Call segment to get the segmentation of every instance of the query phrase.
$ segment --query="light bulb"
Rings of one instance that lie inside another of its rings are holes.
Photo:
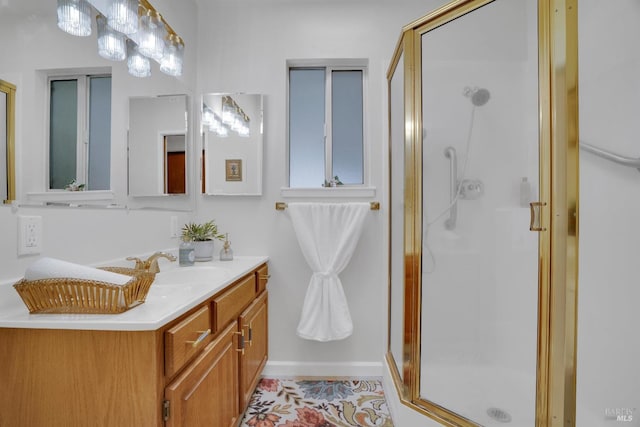
[[[108,25],[117,31],[128,35],[132,35],[138,31],[138,4],[137,0],[111,0],[107,12]]]
[[[160,70],[166,74],[173,76],[179,76],[182,74],[183,60],[183,52],[184,46],[182,40],[177,36],[171,34],[168,39],[165,48],[164,55],[160,62]]]
[[[58,27],[64,31],[75,36],[89,36],[91,33],[91,9],[89,3],[85,0],[57,0],[57,7]]]
[[[140,17],[139,26],[139,31],[138,44],[140,53],[149,58],[159,61],[164,57],[164,38],[165,30],[164,25],[155,11],[148,10],[146,14]]]
[[[138,48],[136,44],[130,40],[127,40],[127,56],[128,70],[131,75],[137,77],[147,77],[151,75],[151,68],[150,64],[149,59],[139,53]]]
[[[106,59],[114,61],[123,61],[126,57],[126,39],[125,35],[112,29],[108,24],[106,18],[102,15],[97,15],[98,33],[98,51],[99,55]]]

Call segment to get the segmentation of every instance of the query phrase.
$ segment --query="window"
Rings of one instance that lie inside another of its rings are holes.
[[[74,180],[86,190],[110,190],[111,102],[111,75],[76,75],[74,76],[53,76],[49,78],[49,190],[63,189]]]
[[[342,64],[289,64],[288,70],[289,88],[289,134],[289,188],[309,188],[340,185],[350,186],[365,185],[364,158],[364,88],[366,65],[363,61],[335,61]]]

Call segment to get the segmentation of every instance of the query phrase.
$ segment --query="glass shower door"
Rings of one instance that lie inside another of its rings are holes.
[[[390,361],[401,382],[404,376],[404,336],[403,331],[405,326],[404,311],[405,300],[404,295],[405,270],[404,245],[405,188],[404,184],[405,168],[405,134],[404,123],[405,119],[404,96],[404,54],[401,53],[391,70],[389,78],[390,139],[389,166],[391,177],[391,185],[389,197],[390,203],[390,243],[389,266],[390,270],[389,297],[389,328],[388,345]]]
[[[538,45],[537,4],[526,0],[496,0],[443,25],[424,31],[421,36],[422,108],[422,230],[420,398],[455,415],[470,425],[497,426],[509,421],[518,426],[534,426],[536,410],[536,368],[538,317],[538,234],[529,230],[530,203],[538,200],[539,165],[538,100]]]

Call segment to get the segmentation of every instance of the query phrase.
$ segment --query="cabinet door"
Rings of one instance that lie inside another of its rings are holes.
[[[201,355],[185,369],[181,375],[165,389],[165,398],[169,403],[169,416],[166,422],[166,427],[230,427],[235,425],[239,416],[238,397],[238,359],[236,334],[237,328],[237,322],[233,322],[212,342],[206,347]]]
[[[241,410],[246,409],[252,394],[259,380],[260,375],[267,361],[268,349],[268,303],[267,292],[265,291],[239,316],[239,329],[244,330],[245,338],[245,352],[240,358],[240,406]]]

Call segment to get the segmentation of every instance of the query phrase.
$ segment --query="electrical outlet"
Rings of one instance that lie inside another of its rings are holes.
[[[18,216],[18,255],[22,255],[39,254],[42,250],[42,216]]]
[[[171,216],[170,219],[170,237],[173,238],[177,238],[179,237],[178,224],[177,216]]]

